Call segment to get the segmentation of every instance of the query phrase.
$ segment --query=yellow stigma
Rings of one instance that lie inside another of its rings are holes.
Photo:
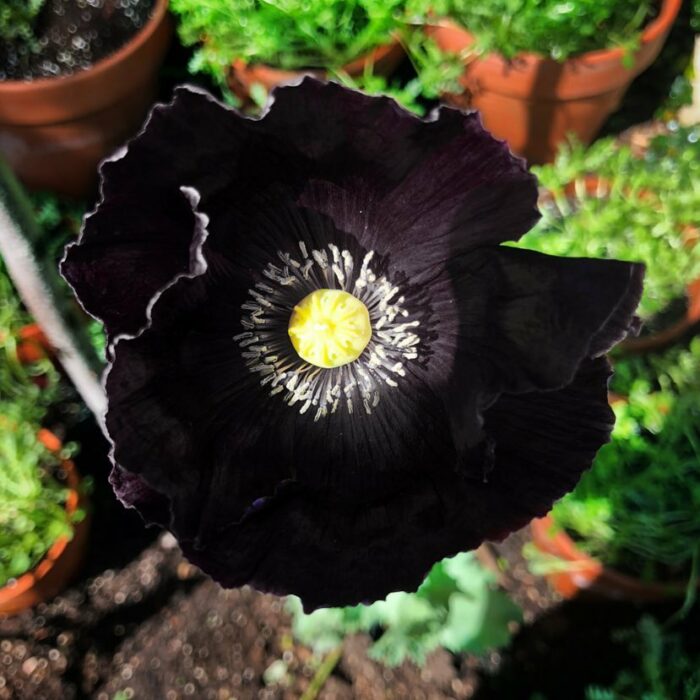
[[[294,308],[289,321],[288,332],[292,343],[299,356],[308,363],[323,368],[335,368],[352,362],[360,356],[371,339],[372,331],[367,307],[357,298],[345,291],[329,289],[319,289],[304,297]]]

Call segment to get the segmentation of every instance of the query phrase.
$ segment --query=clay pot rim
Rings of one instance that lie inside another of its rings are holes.
[[[476,57],[480,63],[485,64],[495,70],[501,70],[511,66],[515,63],[541,64],[550,62],[559,65],[571,62],[580,62],[588,64],[598,64],[623,59],[625,55],[625,49],[618,48],[604,48],[573,55],[568,57],[562,61],[557,61],[550,57],[530,52],[523,52],[516,54],[512,59],[507,59],[498,53],[492,52]],[[661,9],[658,16],[645,26],[641,34],[639,48],[655,40],[666,31],[675,19],[682,5],[682,0],[661,0]],[[465,43],[465,48],[473,43],[475,38],[467,29],[450,18],[441,18],[430,24],[439,28],[456,29],[464,35]]]
[[[63,536],[55,540],[40,561],[31,569],[0,588],[0,610],[3,603],[7,603],[33,587],[51,571],[57,561],[62,555],[71,541],[69,537]],[[65,471],[67,486],[69,490],[66,500],[65,509],[68,515],[73,515],[85,500],[79,489],[80,479],[77,469],[73,461],[69,459],[61,459],[61,468]],[[51,449],[57,453],[62,447],[62,442],[55,434],[43,427],[39,432],[39,440],[50,449],[56,444],[61,446],[57,449]]]
[[[307,75],[321,77],[327,74],[329,68],[319,67],[295,68],[283,68],[274,64],[256,61],[248,62],[239,57],[233,59],[229,65],[229,69],[247,71],[264,70],[288,76],[291,80],[296,76],[303,76]],[[393,35],[388,42],[379,44],[363,53],[342,66],[341,69],[351,75],[363,69],[367,61],[371,58],[376,62],[387,57],[395,50],[402,49],[403,45],[397,35]]]
[[[688,581],[677,580],[664,583],[658,581],[646,582],[641,579],[606,566],[600,560],[590,556],[578,548],[574,541],[561,527],[557,526],[550,513],[542,517],[534,519],[530,525],[533,542],[538,549],[567,562],[578,565],[592,575],[592,583],[599,579],[604,579],[626,593],[630,599],[660,600],[676,595],[681,595],[687,590]],[[576,585],[579,590],[586,590],[586,587]]]
[[[33,80],[20,80],[0,81],[0,95],[7,98],[28,93],[54,89],[57,84],[64,86],[72,86],[99,78],[110,72],[116,64],[120,64],[128,57],[139,50],[143,45],[147,43],[156,32],[165,18],[167,13],[169,0],[155,0],[153,12],[147,23],[119,49],[89,66],[74,73],[66,76],[58,76],[50,78],[41,78]]]

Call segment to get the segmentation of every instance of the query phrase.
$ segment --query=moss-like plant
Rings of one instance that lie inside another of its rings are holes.
[[[623,396],[629,395],[635,383],[641,383],[653,391],[660,391],[678,393],[693,389],[697,384],[700,373],[700,336],[696,336],[686,345],[674,346],[662,352],[648,353],[640,355],[631,355],[615,359],[614,364],[614,373],[611,383],[611,391],[615,394]]]
[[[700,206],[700,127],[681,129],[677,133],[654,138],[644,157],[636,157],[628,147],[619,147],[610,139],[601,140],[588,149],[576,144],[561,150],[554,164],[534,168],[544,188],[549,192],[544,201],[543,218],[533,230],[521,239],[518,245],[550,254],[580,257],[614,258],[640,261],[646,263],[645,290],[639,309],[641,319],[648,321],[668,307],[670,303],[684,296],[686,284],[700,276],[700,246],[692,244],[698,234],[698,213]]]
[[[60,465],[60,457],[67,456],[67,452],[57,455],[49,451],[38,438],[39,426],[27,414],[26,406],[19,403],[0,402],[0,587],[34,567],[58,538],[72,536],[74,523],[84,517],[84,513],[79,510],[69,517],[65,507],[68,490],[57,478]]]
[[[318,67],[337,68],[380,45],[389,42],[400,24],[404,0],[172,0],[172,8],[179,18],[179,34],[186,44],[201,44],[193,63],[194,70],[206,70],[219,80],[233,59],[241,58],[248,62],[261,62],[287,69]]]
[[[31,47],[36,40],[34,32],[34,25],[38,15],[46,0],[5,0],[0,6],[0,41],[9,41],[21,40]]]
[[[560,61],[575,54],[618,46],[629,49],[637,45],[640,31],[651,15],[656,5],[650,0],[574,0],[565,3],[560,0],[488,0],[484,2],[469,0],[437,0],[432,4],[437,14],[451,17],[475,35],[477,51],[498,53],[509,59],[522,52],[532,52],[549,56]]]
[[[650,579],[687,576],[693,560],[700,558],[700,391],[696,380],[694,389],[675,394],[669,391],[651,391],[643,380],[633,384],[627,401],[614,405],[617,420],[611,443],[601,449],[591,470],[585,474],[573,492],[557,503],[552,512],[556,524],[574,535],[582,549],[600,558],[603,562]]]
[[[376,603],[343,608],[326,608],[304,615],[299,599],[289,598],[288,608],[292,615],[294,634],[301,642],[310,646],[319,654],[337,648],[346,636],[357,632],[382,631],[368,652],[371,657],[393,667],[407,659],[422,665],[428,654],[439,646],[454,652],[482,653],[492,648],[505,645],[510,637],[510,625],[521,619],[520,610],[507,595],[495,587],[493,575],[481,566],[472,553],[464,553],[437,563],[415,593],[396,592]]]

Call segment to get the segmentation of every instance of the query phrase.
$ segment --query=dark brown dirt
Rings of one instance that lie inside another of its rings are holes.
[[[154,0],[46,0],[34,26],[35,41],[33,46],[24,39],[3,42],[0,46],[0,80],[18,80],[64,76],[89,67],[94,63],[119,49],[144,26],[152,12]]]

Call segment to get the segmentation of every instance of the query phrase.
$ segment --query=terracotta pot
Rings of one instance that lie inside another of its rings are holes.
[[[531,53],[522,53],[510,61],[496,54],[467,57],[461,82],[465,90],[462,95],[446,95],[445,100],[463,108],[474,108],[480,111],[485,126],[497,137],[506,140],[513,151],[523,156],[531,163],[552,162],[559,146],[569,132],[574,132],[583,143],[590,143],[608,116],[618,108],[627,89],[634,78],[652,63],[660,51],[681,6],[681,0],[663,0],[660,13],[643,31],[639,48],[634,54],[632,67],[623,65],[624,52],[621,48],[588,52],[560,62]],[[446,20],[426,29],[444,51],[466,53],[475,42],[470,32]]]
[[[286,70],[263,64],[248,64],[241,59],[237,59],[232,62],[227,81],[230,89],[243,101],[249,101],[251,85],[256,84],[262,85],[268,92],[277,85],[298,80],[305,75],[309,75],[319,78],[324,78],[327,72],[322,69],[296,70]],[[404,56],[403,47],[395,40],[388,44],[377,47],[369,53],[354,60],[343,67],[344,71],[352,77],[360,76],[369,63],[373,63],[375,74],[387,76],[395,71]]]
[[[532,540],[537,549],[546,554],[556,557],[569,566],[563,570],[547,574],[546,578],[555,590],[566,599],[586,591],[600,597],[637,603],[646,603],[659,602],[684,595],[687,588],[687,582],[679,581],[667,583],[655,582],[646,582],[604,566],[600,561],[582,552],[565,532],[556,527],[551,516],[532,520],[531,527]]]
[[[65,77],[24,81],[0,81],[0,151],[23,182],[32,189],[47,190],[74,197],[83,197],[95,189],[97,181],[96,170],[99,162],[137,131],[155,97],[157,72],[166,52],[172,32],[171,22],[167,14],[167,0],[156,0],[152,18],[130,41],[115,53],[97,62],[90,68]]]
[[[77,572],[84,558],[88,540],[89,514],[80,522],[75,524],[72,539],[62,537],[55,541],[46,554],[36,567],[0,589],[0,614],[14,614],[52,598],[65,589]],[[61,466],[66,475],[66,480],[69,492],[65,507],[69,515],[74,514],[78,508],[86,509],[86,498],[79,488],[80,478],[72,460],[63,460]],[[62,444],[58,437],[46,429],[41,429],[37,438],[51,451],[60,451]]]

